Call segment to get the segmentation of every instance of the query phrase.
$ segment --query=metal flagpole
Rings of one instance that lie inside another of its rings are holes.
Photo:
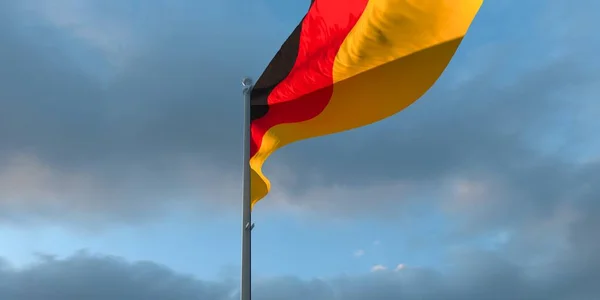
[[[255,225],[251,221],[251,200],[250,177],[250,167],[249,163],[250,157],[250,123],[251,119],[250,112],[250,98],[253,82],[251,78],[245,77],[242,81],[244,100],[244,122],[243,145],[243,199],[242,203],[243,207],[242,212],[242,246],[241,269],[241,279],[240,300],[251,300],[251,231]]]

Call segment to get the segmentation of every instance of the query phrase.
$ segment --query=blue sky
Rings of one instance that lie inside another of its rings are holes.
[[[265,168],[274,185],[271,194],[255,208],[253,258],[257,299],[376,300],[400,299],[554,299],[595,300],[600,291],[593,283],[600,277],[600,243],[596,242],[600,170],[597,115],[600,73],[596,53],[600,46],[596,31],[598,2],[555,0],[493,1],[487,0],[457,54],[437,85],[415,104],[394,117],[365,128],[295,144],[275,154]],[[192,299],[235,300],[240,261],[241,76],[257,77],[305,12],[309,1],[176,1],[24,0],[0,2],[0,257],[1,299],[86,299],[95,295],[109,299]],[[48,291],[49,286],[61,287],[49,294],[29,290]],[[115,287],[109,291],[94,287]]]
[[[369,220],[357,221],[348,220],[334,221],[323,219],[313,220],[292,215],[262,214],[258,211],[254,214],[258,226],[254,234],[254,269],[257,276],[296,275],[305,278],[336,275],[340,273],[357,274],[366,272],[378,264],[394,267],[401,263],[422,266],[431,266],[443,263],[443,242],[437,239],[447,231],[443,216],[428,212],[422,219],[398,222]],[[134,260],[152,260],[169,266],[177,270],[210,279],[214,279],[239,268],[239,219],[232,215],[212,220],[196,221],[193,214],[177,213],[143,225],[124,225],[93,232],[83,231],[61,226],[41,226],[20,228],[10,227],[2,229],[2,234],[9,242],[2,250],[2,256],[19,265],[25,265],[35,260],[38,254],[51,254],[63,257],[82,249],[119,256]]]

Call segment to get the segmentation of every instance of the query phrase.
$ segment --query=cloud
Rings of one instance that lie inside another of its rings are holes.
[[[377,272],[387,270],[387,267],[386,267],[382,265],[378,264],[373,266],[372,265],[371,272]]]
[[[239,196],[234,188],[240,184],[236,176],[223,174],[217,181],[211,176],[219,170],[210,171],[206,169],[201,170],[195,162],[182,163],[175,178],[162,178],[166,173],[139,178],[135,176],[142,170],[130,170],[134,175],[122,174],[117,180],[78,170],[63,170],[49,166],[32,155],[18,155],[0,165],[0,221],[13,225],[38,225],[59,220],[97,227],[111,222],[115,225],[125,222],[144,222],[159,218],[174,208],[194,209],[201,218],[203,209],[218,210],[218,207],[202,206],[194,201],[206,192],[221,201],[219,207],[228,209],[232,206],[236,206]],[[196,183],[204,183],[205,186],[193,188]],[[70,211],[66,216],[64,211]]]
[[[148,299],[228,299],[231,288],[229,284],[199,281],[190,276],[175,273],[166,267],[150,262],[129,263],[117,257],[93,256],[82,253],[63,260],[51,257],[41,257],[39,262],[24,269],[3,268],[0,272],[0,277],[2,281],[0,288],[0,296],[4,299],[10,300],[73,299],[121,299],[125,300]]]
[[[365,251],[361,249],[357,250],[353,253],[354,256],[358,258],[359,257],[363,257],[361,256],[365,255]]]
[[[379,267],[380,272],[349,276],[348,275],[306,280],[292,277],[255,278],[253,296],[258,300],[284,299],[355,300],[374,299],[378,300],[411,299],[433,300],[452,299],[475,300],[479,299],[578,300],[594,300],[600,291],[596,283],[600,276],[600,261],[597,252],[599,244],[591,231],[581,235],[574,226],[573,231],[573,245],[579,250],[568,250],[558,259],[542,265],[532,266],[518,266],[492,252],[470,251],[458,252],[448,258],[453,266],[442,271],[429,268],[403,268],[401,272],[388,272]],[[181,274],[164,266],[151,262],[128,262],[122,258],[88,253],[84,251],[65,258],[57,258],[50,255],[40,255],[36,263],[18,269],[10,266],[6,261],[0,265],[0,297],[7,300],[76,299],[112,299],[116,300],[157,299],[185,300],[189,299],[226,300],[237,299],[238,280],[234,278],[203,280],[189,275]],[[576,222],[579,226],[588,221],[597,222],[596,217]],[[585,254],[596,254],[591,257]]]
[[[44,219],[53,222],[69,221],[55,212],[70,206],[73,221],[92,219],[98,222],[136,222],[159,215],[166,207],[199,206],[199,212],[234,206],[239,193],[241,106],[239,80],[244,74],[259,74],[303,12],[297,7],[276,15],[230,0],[199,9],[192,3],[161,1],[140,8],[129,0],[110,5],[98,0],[75,1],[63,0],[52,6],[41,0],[27,0],[21,4],[1,3],[0,33],[2,67],[0,71],[0,159],[5,190],[0,200],[3,221]],[[595,32],[582,25],[596,20],[589,13],[595,2],[563,10],[564,0],[556,0],[541,8],[534,0],[511,6],[496,2],[487,2],[449,70],[429,94],[395,118],[355,131],[298,143],[278,152],[265,167],[274,182],[273,193],[259,207],[277,207],[330,216],[399,219],[411,204],[432,203],[444,207],[449,214],[457,214],[467,227],[484,230],[499,226],[520,226],[532,220],[548,219],[593,179],[581,159],[600,148],[590,142],[596,133],[594,109],[599,77],[593,59],[598,45]],[[548,26],[558,18],[562,26]],[[564,34],[565,27],[578,34]]]
[[[35,17],[48,24],[71,34],[76,38],[81,39],[93,47],[103,52],[108,58],[116,59],[127,54],[135,41],[136,37],[129,26],[119,18],[111,14],[120,11],[117,9],[111,9],[96,2],[87,1],[60,0],[51,2],[43,0],[25,0],[18,3],[16,7],[20,8],[29,17]],[[94,11],[103,10],[108,13],[101,16]]]
[[[162,208],[205,205],[199,211],[228,207],[239,198],[241,104],[239,78],[261,68],[272,55],[244,41],[259,38],[274,49],[285,34],[272,27],[268,36],[257,36],[265,23],[256,21],[246,27],[247,33],[239,31],[240,24],[261,13],[247,15],[246,7],[230,2],[211,5],[203,4],[202,11],[216,13],[225,7],[232,13],[241,12],[236,21],[219,21],[188,14],[194,3],[178,5],[160,2],[131,11],[132,2],[110,5],[100,1],[62,1],[48,5],[47,1],[30,0],[1,4],[0,37],[3,47],[0,54],[0,164],[4,189],[0,196],[1,222],[13,220],[67,222],[91,218],[99,223],[134,222],[158,215]],[[198,31],[193,28],[207,28],[207,21],[219,28],[219,35],[209,30]],[[103,46],[119,46],[126,41],[127,54]],[[55,213],[69,206],[70,216]],[[144,14],[145,18],[133,18],[135,13]],[[111,61],[116,55],[119,61],[118,66]],[[223,41],[221,34],[230,38]]]

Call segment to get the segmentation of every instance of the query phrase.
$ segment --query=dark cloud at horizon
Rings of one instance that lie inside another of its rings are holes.
[[[291,299],[340,300],[393,300],[397,299],[444,300],[595,300],[600,293],[596,283],[600,276],[600,259],[597,255],[600,245],[593,232],[579,230],[579,226],[587,227],[586,222],[598,222],[594,215],[600,211],[596,200],[589,203],[596,208],[571,227],[570,234],[574,248],[561,252],[553,262],[535,266],[520,266],[504,259],[492,252],[460,252],[448,258],[451,268],[441,273],[435,269],[407,267],[398,272],[392,271],[383,271],[357,276],[343,276],[305,280],[294,277],[259,278],[254,281],[253,298],[259,300]],[[115,256],[92,255],[86,252],[82,252],[61,259],[46,255],[39,256],[36,263],[16,269],[5,263],[0,263],[0,298],[8,300],[40,300],[45,299],[84,300],[89,299],[138,300],[164,299],[181,300],[195,299],[214,300],[232,300],[240,298],[236,293],[238,281],[234,278],[207,281],[173,271],[164,266],[149,261],[132,263]]]

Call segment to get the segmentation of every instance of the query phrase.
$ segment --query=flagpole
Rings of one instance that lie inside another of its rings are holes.
[[[252,78],[245,77],[242,81],[244,101],[244,121],[243,144],[243,180],[242,223],[242,239],[241,272],[241,277],[240,300],[251,300],[251,231],[255,225],[251,221],[251,205],[250,172],[250,167],[249,163],[250,159],[250,123],[251,119],[250,112],[250,97],[253,85]]]

